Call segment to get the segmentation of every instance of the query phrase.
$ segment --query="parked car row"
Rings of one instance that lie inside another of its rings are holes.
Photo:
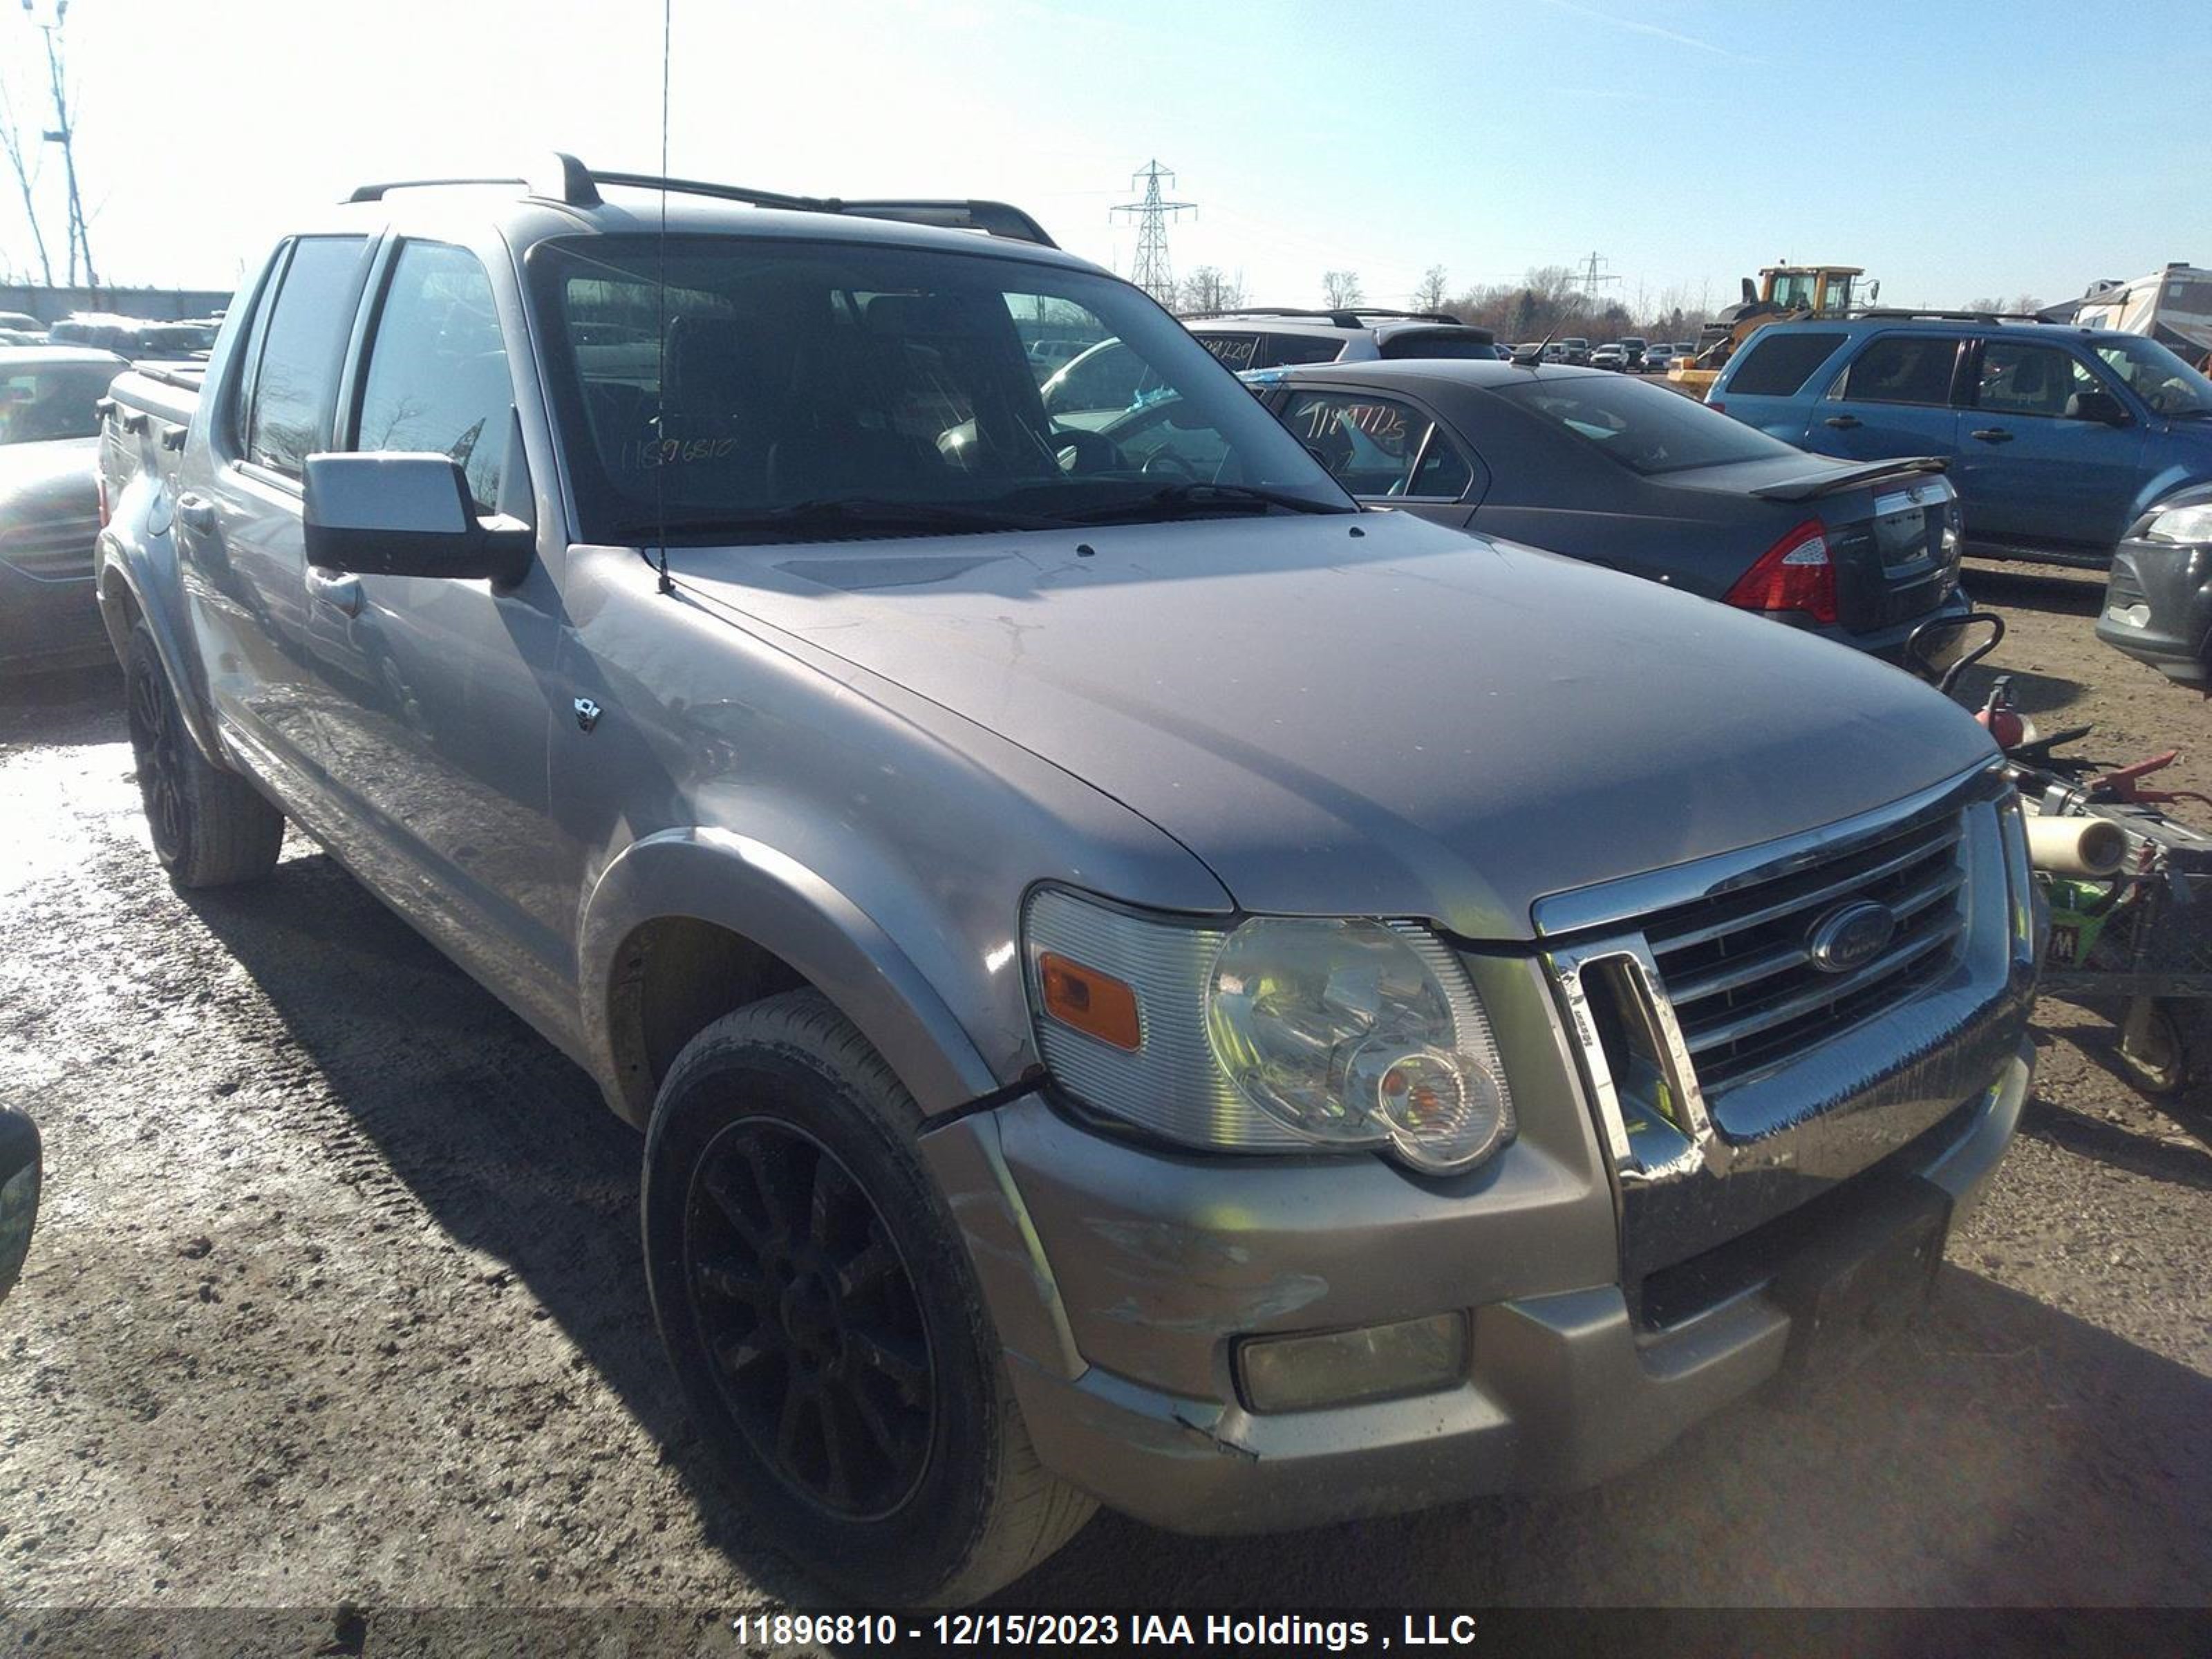
[[[206,356],[222,324],[220,318],[155,320],[99,313],[78,313],[54,324],[45,332],[47,343],[97,348],[133,359],[191,360]]]
[[[97,569],[155,858],[181,886],[258,878],[297,823],[583,1066],[643,1139],[641,1205],[650,1303],[683,1392],[759,1532],[867,1604],[973,1599],[1052,1553],[1102,1504],[1181,1531],[1268,1530],[1605,1477],[1791,1364],[1820,1373],[1913,1304],[2004,1153],[2027,1094],[2035,943],[2023,821],[1987,732],[1907,675],[1745,611],[1868,605],[1952,569],[1940,476],[1815,460],[1608,375],[1498,362],[1438,319],[1243,313],[1184,326],[1002,204],[823,202],[599,173],[565,157],[514,194],[371,185],[282,239],[242,293],[200,380],[128,372],[111,389]],[[1705,527],[1652,533],[1646,580],[1464,529],[1482,518],[1568,534],[1573,500],[1543,501],[1551,468],[1637,514]],[[1040,386],[1020,318],[1096,342]],[[1720,580],[1685,552],[1701,534],[1730,550],[1736,605],[1671,590]],[[586,342],[665,307],[653,350]],[[1228,363],[1279,370],[1257,399]],[[1411,337],[1467,349],[1412,361]]]

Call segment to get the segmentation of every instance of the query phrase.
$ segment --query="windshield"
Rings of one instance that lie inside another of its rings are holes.
[[[701,542],[869,536],[1244,512],[1357,510],[1322,469],[1202,346],[1141,292],[1114,278],[1039,261],[826,241],[703,236],[623,237],[550,240],[529,256],[530,279],[550,336],[547,356],[586,537],[619,544],[649,543],[664,516],[671,539]],[[1040,387],[1028,339],[1098,341]]]
[[[1580,375],[1560,380],[1543,379],[1499,389],[1495,394],[1547,425],[1561,428],[1626,467],[1648,477],[1703,467],[1800,454],[1790,446],[1668,390],[1614,376]]]
[[[99,433],[100,418],[94,407],[123,366],[118,363],[68,363],[27,366],[0,366],[0,445],[91,437]]]
[[[2142,336],[2096,340],[2094,343],[2094,353],[2157,414],[2171,416],[2202,416],[2212,415],[2212,382],[2163,344]]]

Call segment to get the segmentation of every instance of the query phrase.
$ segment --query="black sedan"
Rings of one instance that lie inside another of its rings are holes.
[[[1898,662],[1913,629],[1936,617],[1964,617],[1970,605],[1959,586],[1960,508],[1938,460],[1844,463],[1807,453],[1658,386],[1593,369],[1516,362],[1402,361],[1257,372],[1244,377],[1277,416],[1363,501],[1596,562],[1766,615]]]

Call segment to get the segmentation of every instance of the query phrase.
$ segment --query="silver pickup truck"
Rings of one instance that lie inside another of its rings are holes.
[[[1355,503],[1167,313],[1000,204],[820,202],[590,170],[565,156],[534,179],[374,186],[281,242],[230,312],[200,388],[126,375],[114,387],[99,574],[157,857],[187,886],[263,876],[295,823],[588,1071],[643,1138],[642,1223],[654,1310],[679,1382],[758,1523],[832,1585],[871,1602],[984,1595],[1060,1547],[1098,1504],[1189,1533],[1273,1529],[1607,1476],[1792,1363],[1821,1365],[1915,1303],[2012,1135],[2028,1082],[2033,913],[2020,814],[1979,727],[1904,673],[1713,603]],[[1147,368],[1132,406],[1072,424],[1046,412],[1027,339],[1121,341]]]

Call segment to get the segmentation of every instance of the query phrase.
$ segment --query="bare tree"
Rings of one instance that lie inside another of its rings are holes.
[[[0,86],[0,149],[3,149],[19,185],[26,216],[33,239],[43,285],[52,286],[52,277],[51,262],[39,220],[33,187],[33,180],[25,160],[22,135],[4,86]]]
[[[1325,303],[1332,308],[1345,308],[1358,305],[1364,296],[1358,275],[1355,271],[1338,270],[1325,272],[1322,279]]]
[[[1442,264],[1428,267],[1419,287],[1414,291],[1413,308],[1420,311],[1440,312],[1445,308],[1449,296],[1447,270]]]
[[[1176,308],[1178,312],[1185,315],[1232,311],[1243,307],[1245,298],[1242,281],[1231,278],[1218,268],[1208,265],[1195,268],[1182,282]]]

